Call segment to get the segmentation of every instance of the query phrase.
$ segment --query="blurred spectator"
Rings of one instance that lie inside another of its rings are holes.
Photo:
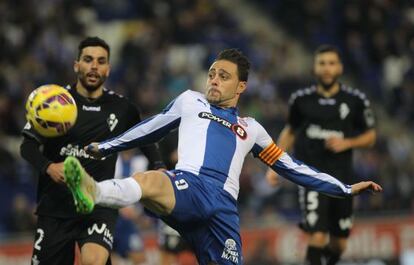
[[[26,196],[23,193],[19,193],[14,196],[12,203],[12,207],[9,214],[9,223],[10,231],[14,233],[30,233],[34,230],[36,222],[36,218],[34,214],[34,205],[31,204]]]

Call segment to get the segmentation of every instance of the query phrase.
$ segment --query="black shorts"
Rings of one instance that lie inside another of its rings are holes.
[[[36,230],[31,264],[35,265],[39,264],[58,265],[73,265],[75,257],[75,243],[77,242],[80,248],[86,243],[95,243],[104,247],[110,252],[112,248],[114,230],[117,214],[113,212],[104,211],[98,212],[78,218],[66,219],[44,216],[38,216],[37,226]],[[109,258],[107,265],[112,264]]]
[[[330,197],[315,191],[307,190],[301,187],[299,191],[299,199],[302,212],[302,219],[300,226],[303,230],[310,233],[315,232],[325,232],[338,237],[348,237],[353,224],[353,201],[352,197],[343,199]]]
[[[187,250],[191,250],[189,245],[180,235],[177,231],[165,224],[160,221],[159,234],[159,236],[158,241],[160,249],[169,252],[176,254]]]

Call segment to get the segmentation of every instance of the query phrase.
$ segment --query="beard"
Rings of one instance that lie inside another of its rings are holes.
[[[89,79],[88,78],[87,74],[81,73],[78,74],[78,79],[84,88],[90,92],[93,92],[99,89],[103,84],[106,80],[106,76],[96,75],[97,81],[93,83],[89,83],[87,79]]]
[[[321,77],[316,77],[318,85],[320,85],[325,91],[329,91],[337,82],[338,76],[335,76],[331,79],[333,80],[327,81],[323,80],[323,78]]]
[[[222,101],[221,98],[221,94],[218,90],[214,90],[209,89],[206,93],[206,97],[207,101],[211,104],[216,105]]]

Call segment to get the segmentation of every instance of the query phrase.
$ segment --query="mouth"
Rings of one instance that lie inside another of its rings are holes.
[[[221,93],[218,89],[214,88],[209,88],[208,93],[211,94],[221,94]]]
[[[91,72],[87,74],[86,77],[89,82],[94,83],[100,80],[100,75],[98,73],[94,72]]]

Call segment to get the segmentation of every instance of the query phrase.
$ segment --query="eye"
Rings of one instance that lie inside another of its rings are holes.
[[[102,65],[107,63],[107,62],[106,58],[99,58],[98,63]]]
[[[91,62],[92,60],[92,58],[88,56],[84,56],[86,57],[83,57],[83,61],[86,62]]]
[[[220,79],[225,80],[227,80],[229,78],[228,75],[224,74],[220,74]]]
[[[209,72],[208,75],[208,77],[209,79],[213,79],[215,75],[213,72]]]

